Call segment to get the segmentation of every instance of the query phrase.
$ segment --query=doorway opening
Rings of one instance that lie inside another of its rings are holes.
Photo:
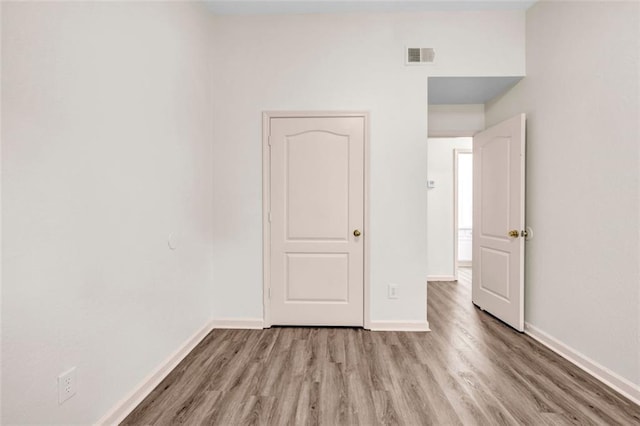
[[[369,314],[368,221],[368,113],[364,112],[264,112],[263,117],[263,216],[264,327],[279,325],[306,326],[348,326],[370,328]]]
[[[524,327],[524,238],[530,234],[524,227],[525,114],[520,114],[497,124],[486,125],[485,104],[511,88],[521,77],[428,77],[428,111],[427,188],[427,253],[428,281],[459,281],[462,277],[471,287],[472,303],[521,332]],[[470,182],[461,176],[459,170],[465,162],[473,163]],[[471,201],[459,199],[467,192],[457,182],[473,188]],[[466,203],[472,209],[470,225],[464,216]],[[468,138],[468,146],[450,146],[461,139]],[[473,154],[464,154],[455,149],[473,149]],[[440,154],[445,149],[444,159]]]
[[[460,148],[454,149],[454,209],[453,213],[454,217],[454,245],[455,249],[454,268],[456,278],[459,279],[462,271],[466,275],[471,274],[472,262],[473,214],[473,158],[472,149]]]
[[[428,206],[427,217],[429,269],[428,281],[457,281],[459,266],[471,268],[471,242],[473,213],[472,206],[472,145],[473,141],[471,137],[437,137],[428,139]]]

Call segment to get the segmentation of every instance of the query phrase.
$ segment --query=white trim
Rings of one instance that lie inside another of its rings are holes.
[[[212,321],[208,323],[188,339],[176,350],[158,366],[130,392],[122,399],[115,404],[96,424],[101,425],[116,425],[122,422],[151,392],[166,377],[214,328]]]
[[[460,265],[458,249],[459,245],[458,219],[459,215],[458,208],[458,185],[459,155],[464,154],[472,154],[474,150],[466,148],[454,148],[453,153],[453,243],[454,275],[456,282],[458,277],[458,269]]]
[[[458,161],[459,149],[454,147],[453,152],[453,197],[453,267],[453,272],[454,280],[457,281],[458,277],[458,229]]]
[[[213,328],[218,329],[264,329],[264,323],[263,319],[259,318],[221,318],[212,320]]]
[[[271,118],[314,117],[363,117],[365,125],[364,130],[364,204],[363,227],[364,240],[363,273],[364,286],[363,297],[363,327],[371,330],[370,311],[370,280],[369,261],[370,257],[369,210],[369,173],[370,149],[369,136],[370,117],[369,112],[363,111],[265,111],[262,115],[262,125],[263,129],[262,138],[262,161],[263,225],[263,319],[261,328],[271,328],[269,291],[270,287],[270,270],[271,250],[270,220],[270,147],[269,142]]]
[[[364,176],[364,204],[363,227],[367,232],[364,239],[363,276],[364,284],[363,295],[364,299],[363,323],[364,329],[371,330],[370,305],[370,241],[369,233],[371,229],[369,225],[370,218],[369,213],[369,206],[370,182],[369,178],[370,172],[370,139],[370,117],[368,112],[363,113],[365,123],[364,130],[364,166],[363,170]]]
[[[422,332],[431,331],[429,327],[428,321],[370,321],[370,331],[409,331]]]
[[[464,260],[466,261],[460,261],[459,259],[458,264],[458,268],[472,268],[472,261]]]
[[[532,338],[586,372],[609,387],[623,395],[640,406],[640,385],[634,383],[603,366],[591,359],[534,326],[526,322],[524,332]]]
[[[263,156],[262,161],[262,192],[263,198],[262,202],[263,208],[263,221],[262,225],[263,233],[263,323],[265,327],[271,327],[270,310],[270,276],[271,252],[270,245],[271,239],[270,224],[271,220],[270,201],[270,191],[271,161],[270,155],[271,151],[269,137],[270,139],[270,122],[271,116],[268,112],[263,112],[262,135],[262,152]]]
[[[457,280],[456,276],[452,275],[429,275],[431,276],[427,276],[427,281],[457,281]]]

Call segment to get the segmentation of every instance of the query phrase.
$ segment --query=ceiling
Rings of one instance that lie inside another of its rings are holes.
[[[524,10],[531,6],[537,0],[397,0],[393,1],[375,0],[328,0],[324,1],[310,0],[287,1],[283,0],[205,0],[208,7],[212,12],[218,15],[264,15],[287,14],[338,13],[345,13],[364,12],[368,13],[379,12],[411,12],[434,11],[467,11],[490,10]]]
[[[428,77],[428,105],[451,104],[484,104],[488,101],[506,92],[521,80],[523,76],[505,76],[501,77]]]

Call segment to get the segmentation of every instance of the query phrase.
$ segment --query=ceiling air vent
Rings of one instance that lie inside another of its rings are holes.
[[[406,49],[406,64],[418,64],[433,63],[435,56],[435,50],[432,48],[412,48],[410,47]]]

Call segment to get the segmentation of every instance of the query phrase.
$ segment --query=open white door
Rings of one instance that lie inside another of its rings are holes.
[[[524,292],[525,160],[525,115],[521,114],[474,135],[473,152],[473,264],[472,297],[473,303],[518,330],[524,331]]]

